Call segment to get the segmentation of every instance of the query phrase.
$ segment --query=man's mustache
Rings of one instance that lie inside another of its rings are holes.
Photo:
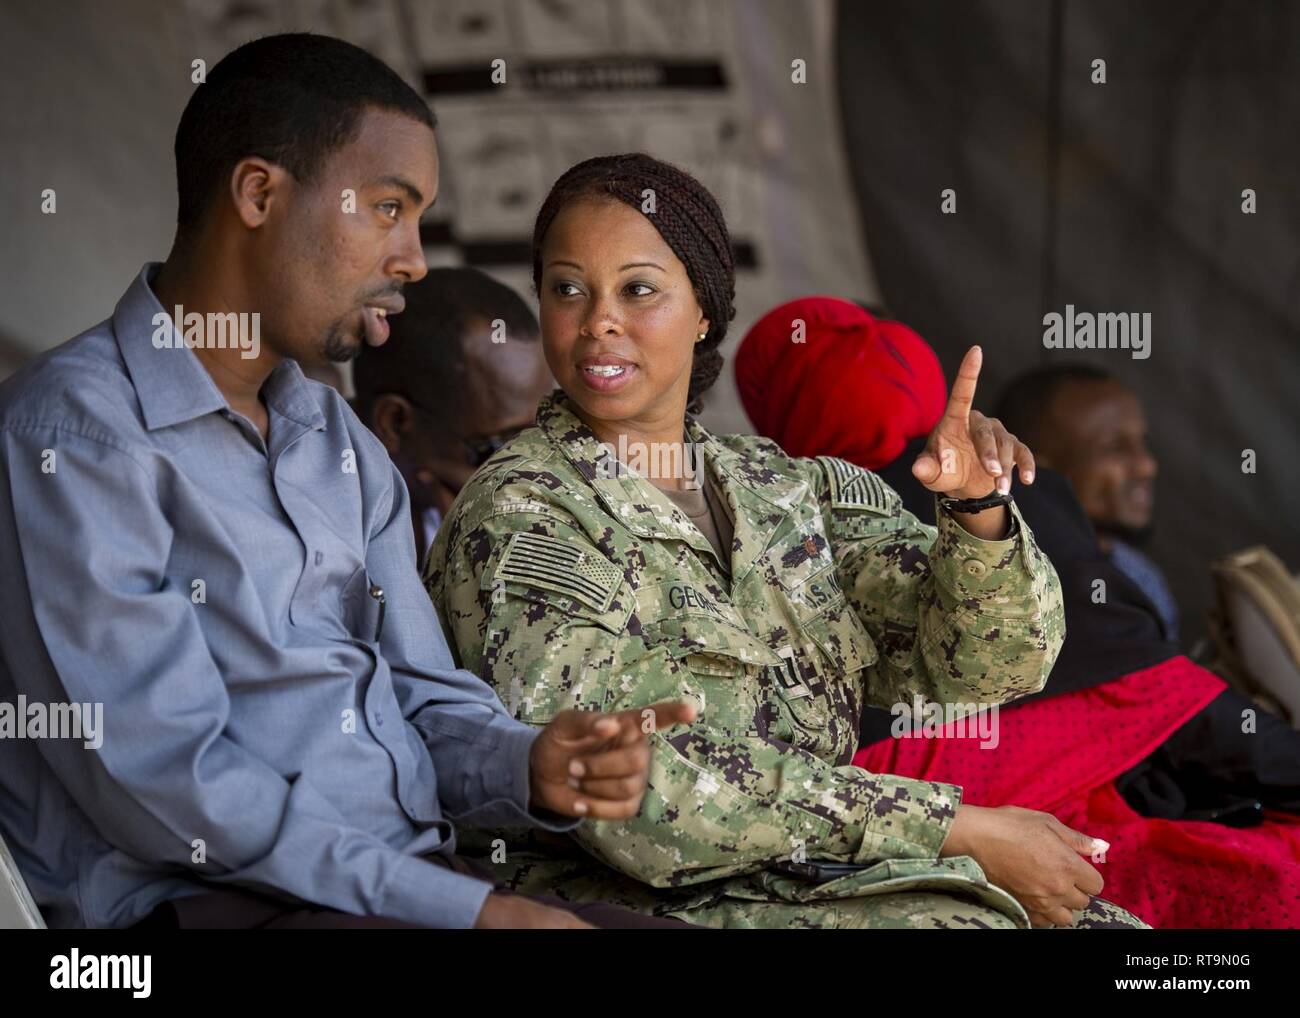
[[[404,288],[404,284],[396,284],[363,296],[361,302],[380,300],[390,297],[401,296]]]

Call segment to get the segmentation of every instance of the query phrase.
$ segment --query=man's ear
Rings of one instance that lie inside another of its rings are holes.
[[[246,227],[255,228],[262,225],[268,217],[273,198],[282,194],[290,181],[290,176],[283,168],[260,157],[245,157],[234,167],[230,179],[230,195],[235,211]]]
[[[377,397],[372,405],[369,426],[372,431],[379,439],[391,457],[401,449],[403,436],[409,432],[415,415],[411,403],[400,395],[386,393]]]

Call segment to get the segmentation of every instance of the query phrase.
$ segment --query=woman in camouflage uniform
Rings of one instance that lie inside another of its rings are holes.
[[[1013,504],[944,507],[935,528],[921,525],[874,474],[834,458],[791,459],[767,439],[711,436],[687,411],[717,376],[734,293],[730,240],[715,199],[689,174],[641,154],[587,160],[560,177],[538,216],[533,246],[545,355],[562,391],[542,402],[536,424],[494,455],[463,490],[429,555],[425,579],[459,662],[491,682],[513,715],[540,726],[566,707],[620,710],[680,697],[696,704],[701,720],[653,737],[650,785],[638,816],[626,822],[589,822],[566,841],[507,831],[478,847],[514,887],[575,900],[604,900],[712,926],[1094,927],[1143,925],[1097,896],[1103,881],[1086,859],[1099,845],[1043,813],[962,805],[960,787],[867,772],[851,766],[863,700],[889,708],[922,696],[964,713],[1041,689],[1064,637],[1059,581]],[[981,357],[974,347],[962,364],[948,409],[916,467],[918,478],[944,497],[974,500],[1008,486],[1012,469],[1032,480],[1033,456],[997,422],[970,409]],[[595,765],[572,783],[591,792],[611,784]]]

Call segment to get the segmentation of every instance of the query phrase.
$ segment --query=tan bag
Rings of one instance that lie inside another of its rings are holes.
[[[1218,653],[1212,668],[1261,705],[1287,720],[1294,727],[1300,727],[1300,585],[1271,550],[1259,545],[1227,556],[1212,564],[1217,590],[1217,607],[1210,612],[1209,629]]]

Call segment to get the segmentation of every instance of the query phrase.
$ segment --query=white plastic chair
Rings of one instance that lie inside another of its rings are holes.
[[[0,929],[45,929],[46,925],[1,835],[0,838]]]

